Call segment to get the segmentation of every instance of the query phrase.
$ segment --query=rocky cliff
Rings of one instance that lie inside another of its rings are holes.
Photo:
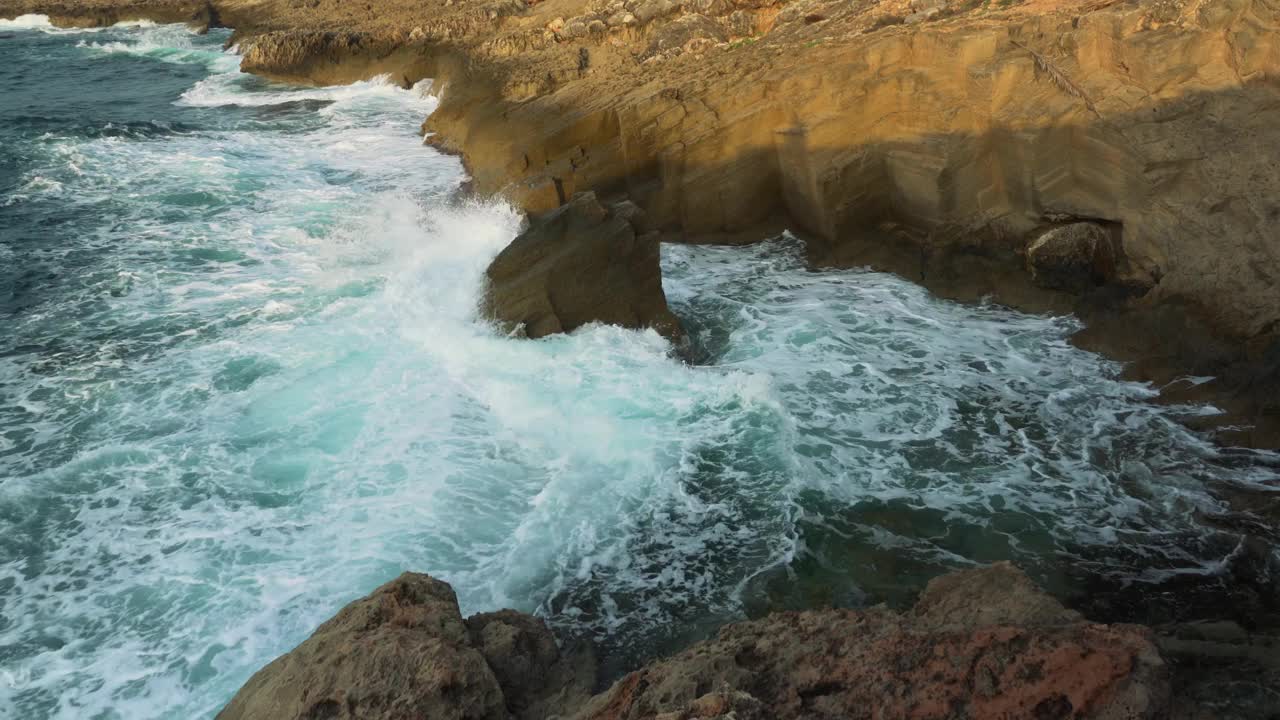
[[[737,242],[759,240],[785,226],[807,237],[816,263],[867,264],[901,273],[951,297],[990,297],[1025,308],[1079,312],[1091,325],[1079,341],[1132,363],[1132,375],[1164,385],[1185,374],[1216,376],[1212,384],[1167,384],[1169,399],[1208,399],[1231,411],[1210,424],[1252,426],[1229,439],[1263,446],[1280,443],[1280,232],[1280,169],[1275,111],[1280,107],[1280,6],[1270,0],[547,0],[369,0],[0,0],[0,16],[43,11],[62,24],[98,24],[141,16],[234,26],[246,70],[290,81],[338,83],[387,73],[401,83],[432,77],[443,101],[424,127],[432,144],[463,154],[479,192],[502,193],[535,215],[556,208],[577,192],[592,190],[606,203],[628,199],[644,211],[641,233],[659,231],[664,241]],[[1097,229],[1091,250],[1044,253],[1046,235],[1083,222]],[[1064,286],[1061,269],[1036,267],[1047,256],[1076,259]]]

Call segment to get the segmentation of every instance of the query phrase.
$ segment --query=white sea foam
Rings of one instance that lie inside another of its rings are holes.
[[[201,38],[183,25],[159,25],[146,21],[138,21],[118,24],[112,27],[130,30],[119,39],[100,42],[80,41],[80,46],[105,54],[125,54],[149,57],[167,62],[186,64],[203,64],[215,72],[233,72],[239,65],[239,57],[233,53],[209,46],[207,42],[195,42]]]
[[[277,91],[261,90],[246,92],[243,86],[247,80],[255,80],[239,72],[226,72],[201,80],[183,94],[181,103],[188,106],[207,107],[234,106],[259,107],[307,102],[345,102],[358,101],[371,97],[401,97],[401,87],[392,83],[389,76],[381,76],[349,85],[300,89],[281,85]],[[429,94],[430,82],[424,81],[411,89],[412,95],[422,99],[424,108],[428,113],[435,104],[435,98]]]
[[[36,30],[48,33],[66,34],[87,33],[99,32],[113,28],[150,28],[157,27],[156,23],[148,20],[131,20],[123,21],[107,27],[60,28],[53,25],[48,15],[40,14],[24,14],[11,19],[0,18],[0,30]]]

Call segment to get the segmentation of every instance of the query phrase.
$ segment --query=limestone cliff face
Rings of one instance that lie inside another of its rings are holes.
[[[426,124],[442,146],[463,151],[482,191],[504,192],[532,211],[545,210],[559,200],[552,188],[625,192],[647,211],[655,226],[713,238],[733,238],[774,217],[819,239],[827,260],[867,261],[901,249],[919,268],[884,263],[934,282],[977,285],[969,295],[993,292],[1016,302],[1029,277],[953,277],[969,256],[1007,261],[987,274],[1021,266],[1025,247],[1044,229],[1066,221],[1092,220],[1114,229],[1119,251],[1110,281],[1141,308],[1178,306],[1198,324],[1247,344],[1258,360],[1273,346],[1280,309],[1280,176],[1272,118],[1280,106],[1278,6],[1246,0],[1201,3],[1049,7],[1044,14],[958,14],[950,18],[858,30],[856,20],[826,14],[838,4],[791,4],[775,16],[770,31],[753,44],[686,52],[673,58],[642,62],[630,85],[614,71],[592,69],[597,54],[612,54],[607,34],[598,47],[585,42],[583,76],[544,94],[481,106],[460,89]],[[680,17],[694,17],[687,2]]]

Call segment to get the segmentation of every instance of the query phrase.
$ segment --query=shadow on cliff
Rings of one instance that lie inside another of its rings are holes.
[[[1075,313],[1087,323],[1076,343],[1128,363],[1128,377],[1154,383],[1168,402],[1210,402],[1227,412],[1194,419],[1197,428],[1216,432],[1225,444],[1280,448],[1280,174],[1259,108],[1280,107],[1280,86],[1265,80],[1236,89],[1183,95],[1124,115],[1101,116],[1084,107],[1043,127],[994,127],[982,133],[904,134],[899,138],[864,143],[842,131],[837,116],[806,123],[769,106],[730,117],[697,109],[675,91],[659,91],[626,112],[576,110],[544,97],[519,105],[492,102],[494,81],[471,75],[449,80],[444,103],[424,126],[439,133],[433,144],[463,153],[479,192],[502,192],[534,215],[560,205],[577,191],[593,190],[605,198],[629,197],[646,211],[647,229],[664,231],[667,242],[743,243],[764,239],[787,227],[806,239],[814,266],[866,266],[899,274],[947,298],[970,301],[986,298],[1032,312]],[[1030,267],[1027,248],[1048,231],[1076,223],[1092,223],[1112,237],[1105,254],[1090,258],[1086,283],[1045,283]],[[663,125],[698,122],[715,129],[692,140],[665,145]]]

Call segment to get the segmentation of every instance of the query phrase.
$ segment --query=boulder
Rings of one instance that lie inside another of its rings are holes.
[[[558,716],[563,709],[580,707],[589,697],[595,681],[596,671],[595,657],[588,646],[577,648],[575,652],[562,655],[554,636],[540,618],[512,610],[501,610],[496,612],[476,614],[465,621],[471,636],[472,645],[480,651],[489,665],[503,690],[508,709],[514,717],[535,720]]]
[[[481,311],[513,331],[522,330],[530,339],[572,330],[594,322],[637,328],[652,327],[675,342],[684,336],[679,322],[668,307],[661,282],[659,241],[656,233],[644,234],[637,232],[638,208],[626,201],[605,209],[592,193],[581,193],[535,222],[496,257],[487,270],[489,288]]]
[[[335,617],[321,625],[309,639],[257,672],[217,716],[217,720],[473,720],[538,720],[552,714],[552,702],[566,700],[580,705],[595,677],[570,658],[562,658],[554,639],[541,620],[511,611],[479,615],[464,621],[450,585],[423,574],[406,573],[342,609]]]
[[[1105,282],[1113,271],[1114,259],[1110,230],[1093,222],[1076,222],[1053,228],[1040,235],[1027,246],[1026,253],[1027,266],[1035,283],[1045,288],[1072,292],[1082,292]]]
[[[579,711],[574,720],[728,717],[778,720],[880,718],[1091,718],[1128,719],[1165,717],[1169,692],[1165,668],[1149,630],[1138,626],[1105,626],[1085,622],[1037,589],[1020,571],[1005,563],[984,568],[954,574],[929,584],[914,611],[899,614],[883,608],[777,613],[760,620],[727,626],[713,639],[626,676]]]

